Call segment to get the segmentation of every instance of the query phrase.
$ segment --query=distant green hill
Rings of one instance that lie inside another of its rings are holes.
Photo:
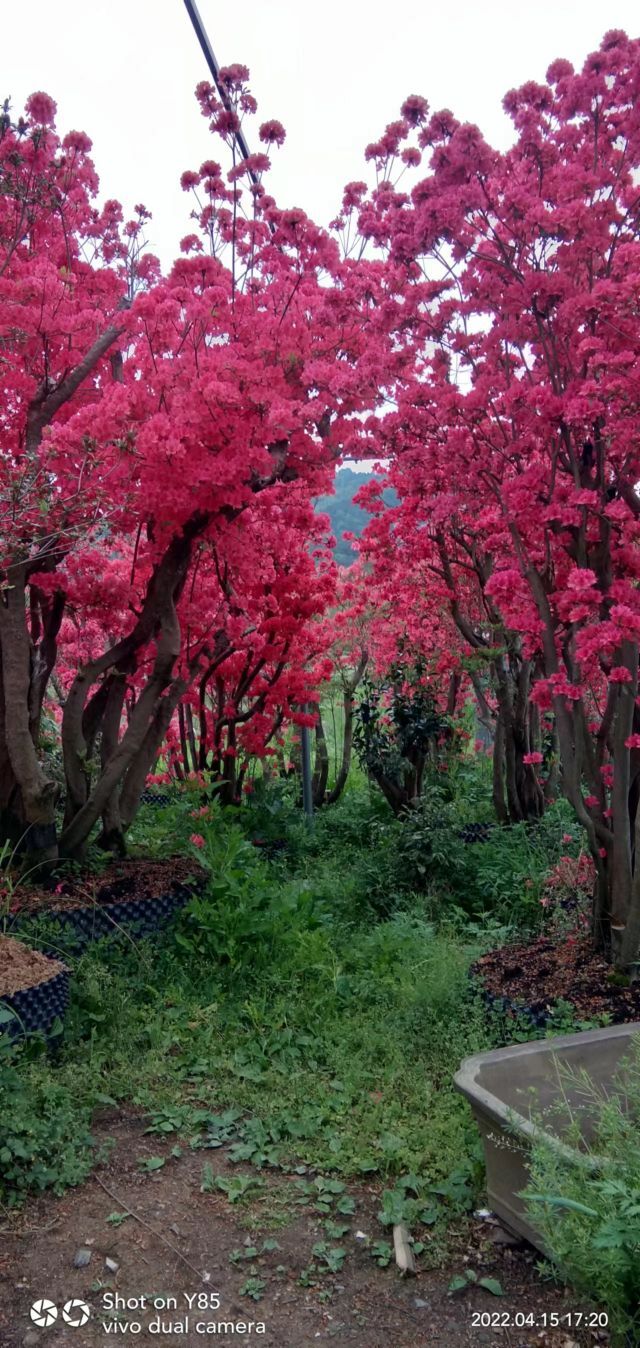
[[[336,539],[334,554],[336,562],[342,566],[349,567],[356,559],[356,555],[351,546],[342,535],[347,531],[352,532],[356,537],[360,537],[370,518],[369,514],[354,503],[353,498],[365,484],[375,479],[375,473],[358,473],[347,467],[342,467],[335,476],[335,495],[323,496],[316,500],[316,511],[330,515],[332,533]],[[383,498],[387,504],[394,504],[396,494],[390,489],[386,489],[383,494]]]

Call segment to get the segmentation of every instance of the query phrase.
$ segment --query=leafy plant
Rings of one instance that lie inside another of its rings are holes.
[[[245,1281],[239,1290],[241,1296],[246,1296],[257,1302],[261,1300],[266,1286],[266,1280],[256,1276],[249,1276]]]
[[[312,1248],[312,1252],[316,1261],[316,1265],[320,1270],[335,1274],[339,1272],[343,1265],[347,1252],[344,1247],[336,1246],[331,1246],[326,1242],[321,1241],[314,1244]]]
[[[525,1196],[531,1220],[539,1231],[559,1273],[590,1301],[606,1308],[615,1344],[633,1343],[640,1329],[640,1058],[640,1040],[636,1044],[618,1071],[616,1080],[606,1093],[589,1081],[586,1074],[563,1073],[566,1101],[578,1094],[581,1105],[564,1137],[584,1150],[581,1119],[589,1115],[590,1135],[585,1165],[570,1165],[545,1141],[542,1131],[533,1146],[531,1183]]]
[[[0,1200],[10,1206],[16,1205],[28,1190],[61,1192],[67,1185],[78,1183],[90,1170],[92,1162],[92,1141],[89,1130],[90,1110],[68,1090],[38,1046],[28,1047],[14,1045],[0,1033],[0,1116],[3,1121],[0,1137]]]
[[[374,1241],[370,1248],[370,1253],[380,1267],[387,1267],[390,1263],[393,1257],[393,1248],[389,1242],[381,1240]]]
[[[233,1205],[237,1204],[250,1194],[255,1192],[263,1186],[263,1181],[254,1176],[236,1174],[230,1178],[220,1175],[214,1175],[211,1166],[205,1166],[201,1188],[202,1192],[212,1192],[216,1189],[224,1193],[229,1203]]]
[[[466,1268],[463,1274],[454,1276],[448,1287],[448,1294],[452,1295],[466,1290],[473,1285],[490,1292],[493,1296],[501,1296],[505,1294],[499,1280],[486,1276],[478,1277],[477,1273],[471,1268]]]
[[[449,742],[452,736],[451,719],[438,711],[436,691],[427,679],[424,664],[418,660],[415,668],[391,667],[388,678],[375,684],[370,680],[364,680],[357,705],[354,732],[354,747],[362,765],[379,786],[397,816],[416,804],[422,793],[428,761],[437,759],[440,754],[440,746]]]

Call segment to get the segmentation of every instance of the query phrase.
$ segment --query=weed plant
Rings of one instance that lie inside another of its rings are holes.
[[[564,1140],[580,1146],[589,1166],[570,1165],[541,1137],[533,1147],[532,1180],[529,1192],[529,1213],[552,1256],[557,1273],[590,1303],[606,1308],[614,1345],[640,1344],[640,1147],[640,1036],[609,1091],[596,1087],[583,1073],[580,1077],[565,1075],[565,1113],[567,1096],[580,1099],[580,1111],[574,1110],[574,1125],[563,1133]],[[586,1148],[580,1121],[586,1111],[591,1118],[590,1139]]]

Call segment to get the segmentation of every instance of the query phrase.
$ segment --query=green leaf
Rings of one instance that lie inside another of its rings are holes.
[[[478,1286],[483,1288],[495,1296],[500,1296],[504,1295],[504,1291],[499,1281],[496,1279],[489,1277],[483,1277],[478,1280]]]
[[[255,1301],[261,1300],[266,1283],[265,1279],[254,1276],[247,1279],[240,1289],[240,1295],[248,1296]]]
[[[449,1284],[448,1289],[448,1294],[454,1294],[465,1289],[469,1285],[466,1276],[456,1275]]]
[[[345,1195],[336,1203],[336,1211],[342,1215],[353,1215],[355,1212],[355,1202],[352,1197]]]
[[[599,1214],[594,1210],[577,1201],[557,1196],[526,1194],[527,1201],[545,1204],[554,1208],[570,1210],[592,1217],[597,1218]]]

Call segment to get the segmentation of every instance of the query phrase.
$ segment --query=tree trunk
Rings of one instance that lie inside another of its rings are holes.
[[[314,770],[312,781],[312,793],[314,806],[318,808],[324,804],[329,771],[329,758],[326,740],[319,703],[313,703],[310,708],[312,713],[316,715],[315,736],[316,752]]]
[[[121,721],[126,692],[126,675],[122,671],[111,676],[109,682],[109,691],[102,723],[101,744],[101,768],[104,773],[112,756],[118,748]],[[120,810],[119,789],[117,785],[107,800],[102,813],[102,832],[98,840],[98,846],[119,856],[124,856],[126,850]]]
[[[222,763],[222,781],[219,798],[222,805],[232,805],[237,803],[237,768],[236,745],[236,724],[230,719],[227,729],[227,749],[223,752]]]
[[[187,688],[187,680],[183,678],[176,681],[175,685],[162,699],[138,751],[128,767],[120,793],[120,811],[123,828],[125,832],[132,824],[140,805],[140,799],[147,777],[157,758],[160,747],[165,737],[177,705]]]
[[[195,758],[191,764],[187,736],[184,705],[180,704],[178,708],[178,717],[180,744],[181,748],[185,776],[188,776],[191,771],[195,769],[196,765]]]
[[[333,804],[339,799],[346,785],[350,771],[353,749],[355,694],[365,674],[368,662],[368,652],[363,650],[357,666],[351,677],[343,678],[343,705],[344,723],[341,762],[334,785],[327,795],[327,804]]]
[[[492,767],[492,792],[494,809],[499,823],[505,825],[508,821],[508,813],[505,799],[504,784],[505,763],[504,756],[504,727],[502,717],[498,712],[495,728]]]
[[[353,748],[354,714],[354,696],[355,686],[350,684],[344,691],[343,700],[344,724],[341,763],[335,782],[327,797],[327,804],[333,804],[339,799],[346,785],[350,770]]]
[[[55,814],[55,806],[58,793],[57,783],[47,776],[39,761],[31,731],[29,700],[31,676],[31,645],[27,623],[26,592],[27,575],[26,565],[12,567],[11,582],[0,594],[0,648],[4,705],[5,790],[8,794],[10,809],[17,809],[24,822],[24,839],[31,867],[39,865],[45,867],[56,860],[58,855]],[[15,778],[16,790],[11,787],[10,774]]]

